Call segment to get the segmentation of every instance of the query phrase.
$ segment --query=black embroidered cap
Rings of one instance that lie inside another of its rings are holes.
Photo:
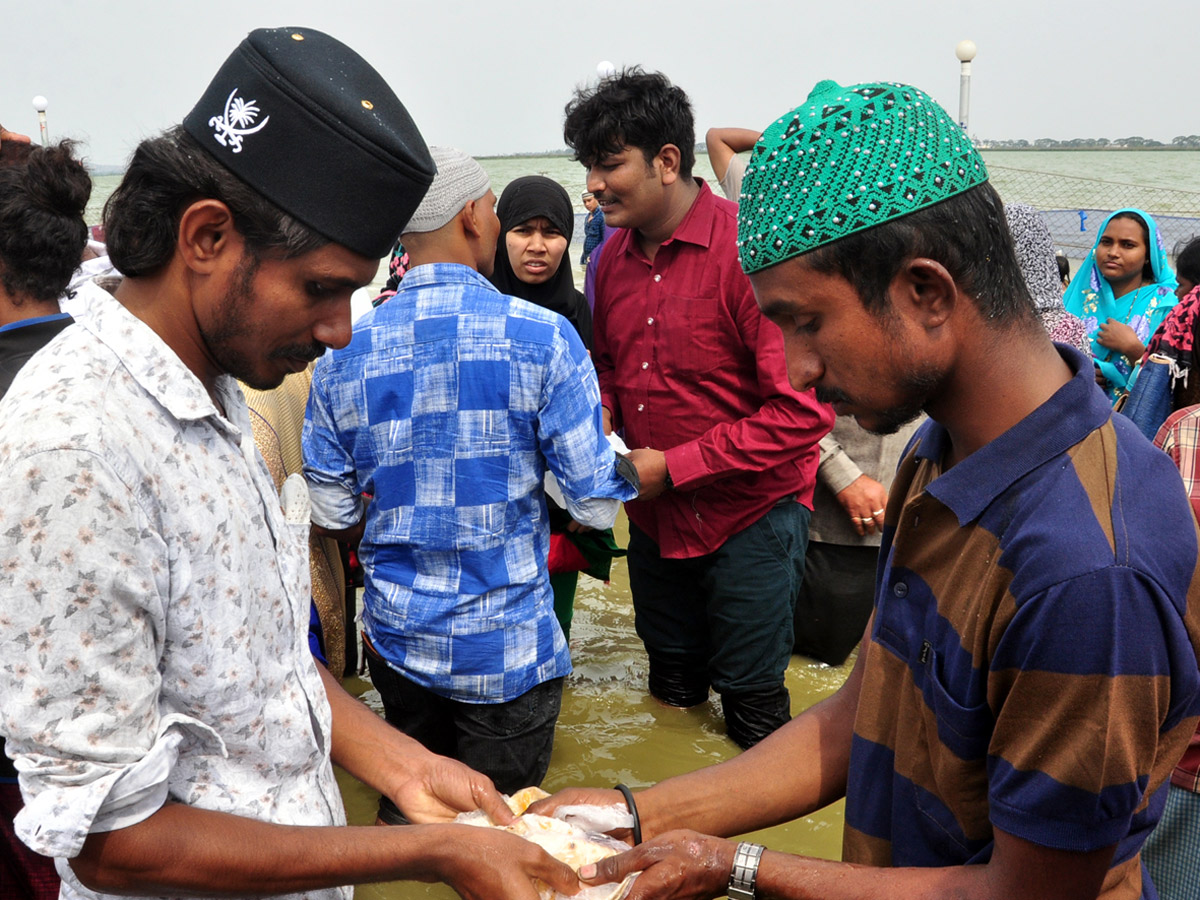
[[[366,257],[383,258],[391,248],[429,188],[436,170],[424,140],[402,103],[376,70],[353,50],[323,32],[298,27],[253,30],[229,56],[183,124],[184,129],[224,166],[285,211],[334,242]]]

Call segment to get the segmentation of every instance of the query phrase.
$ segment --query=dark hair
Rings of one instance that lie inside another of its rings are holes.
[[[87,238],[87,228],[83,217],[92,187],[91,179],[83,164],[74,156],[74,142],[64,141],[47,148],[22,144],[15,145],[24,148],[19,154],[5,154],[6,159],[23,155],[23,161],[0,164],[0,284],[19,301],[27,298],[37,302],[52,302],[64,293],[75,269],[79,266]]]
[[[1177,274],[1194,284],[1200,284],[1200,237],[1192,237],[1181,250],[1178,244],[1175,249],[1176,254],[1175,267]]]
[[[1150,239],[1150,233],[1148,225],[1143,217],[1131,211],[1121,211],[1111,216],[1109,222],[1119,219],[1128,219],[1136,222],[1142,228],[1143,242],[1146,247],[1146,255],[1143,266],[1142,273],[1143,279],[1153,281],[1155,277],[1153,267]]]
[[[1064,255],[1056,253],[1055,258],[1058,269],[1060,281],[1068,281],[1070,274],[1070,262]]]
[[[140,143],[119,186],[104,205],[104,224],[109,257],[118,270],[130,278],[153,274],[170,262],[176,247],[180,219],[188,204],[207,198],[220,200],[231,210],[235,227],[255,255],[287,259],[328,245],[329,240],[276,206],[208,155],[191,136],[178,126]]]
[[[888,287],[904,263],[921,256],[942,264],[962,290],[974,298],[982,316],[998,324],[1036,320],[1036,315],[1006,222],[1003,203],[990,184],[984,183],[922,210],[872,228],[856,232],[807,253],[803,258],[817,272],[842,276],[856,289],[866,309],[880,316],[889,313]]]
[[[605,156],[619,152],[625,145],[640,149],[649,165],[664,144],[674,144],[680,149],[680,177],[690,178],[695,160],[695,136],[693,110],[687,94],[661,73],[647,73],[638,65],[601,80],[594,88],[578,88],[565,108],[564,137],[567,144],[574,151],[576,160],[589,167]]]

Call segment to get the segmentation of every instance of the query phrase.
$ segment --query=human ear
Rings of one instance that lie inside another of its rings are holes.
[[[933,329],[945,324],[954,312],[959,301],[959,291],[954,279],[943,265],[935,260],[924,258],[916,258],[903,265],[893,280],[889,293],[893,307],[900,305],[926,329]]]
[[[478,217],[478,208],[479,200],[471,200],[466,203],[459,215],[460,221],[465,232],[469,235],[475,237],[482,237],[482,231]]]
[[[681,160],[681,153],[677,145],[671,144],[664,144],[656,156],[656,161],[659,165],[660,178],[664,185],[671,184],[678,180]]]
[[[240,236],[234,226],[232,212],[222,201],[206,197],[189,205],[181,214],[177,238],[177,252],[189,269],[199,273],[211,273],[225,255],[230,252],[234,245],[241,246]],[[240,260],[240,248],[237,252]]]

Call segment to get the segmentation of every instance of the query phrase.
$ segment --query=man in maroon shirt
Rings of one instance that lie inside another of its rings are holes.
[[[608,224],[618,227],[601,258],[596,276],[594,361],[599,374],[606,429],[622,429],[642,479],[641,499],[627,506],[630,528],[629,566],[638,633],[649,652],[651,694],[667,705],[686,707],[706,701],[711,685],[721,696],[729,736],[748,748],[791,717],[784,674],[790,654],[792,612],[802,575],[820,438],[832,427],[833,411],[788,384],[781,333],[762,316],[736,257],[737,207],[692,177],[694,129],[690,100],[663,75],[632,68],[577,93],[566,108],[565,139],[588,170],[587,189],[595,194]]]

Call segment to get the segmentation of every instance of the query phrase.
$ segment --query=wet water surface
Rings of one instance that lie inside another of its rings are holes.
[[[738,747],[726,737],[716,695],[705,705],[688,710],[667,709],[650,699],[646,691],[646,658],[635,632],[625,561],[616,560],[608,586],[584,575],[580,579],[570,645],[575,672],[567,680],[551,765],[542,787],[551,792],[570,786],[611,786],[621,781],[638,790],[670,776],[703,767],[737,755]],[[754,839],[775,849],[834,859],[840,857],[843,804],[839,803],[812,816],[756,833]],[[797,656],[792,658],[787,677],[793,715],[835,691],[847,675],[854,658],[836,669]],[[451,899],[457,896],[447,885],[395,884],[359,886],[356,900],[409,900],[413,898]],[[373,823],[378,795],[339,770],[339,779],[351,824]],[[367,681],[351,678],[346,685],[377,710],[381,709],[378,696]],[[617,524],[617,538],[624,547],[627,537],[624,516]]]

